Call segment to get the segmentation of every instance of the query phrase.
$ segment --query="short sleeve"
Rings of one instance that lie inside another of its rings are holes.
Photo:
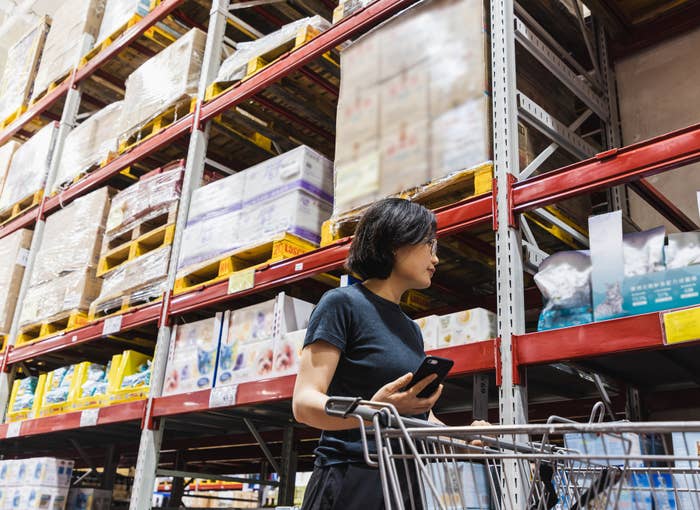
[[[351,309],[347,297],[341,292],[335,289],[326,293],[321,299],[311,315],[304,342],[304,347],[320,340],[325,341],[345,352],[348,340],[348,333],[350,329],[350,315]]]

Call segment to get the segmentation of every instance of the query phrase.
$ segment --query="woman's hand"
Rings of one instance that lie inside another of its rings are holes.
[[[435,379],[438,377],[435,373],[425,378],[409,389],[402,391],[412,380],[413,374],[409,373],[387,384],[378,390],[372,398],[373,401],[393,404],[401,416],[411,416],[421,414],[430,411],[442,393],[443,387],[442,385],[430,396],[426,398],[420,398],[416,396]]]

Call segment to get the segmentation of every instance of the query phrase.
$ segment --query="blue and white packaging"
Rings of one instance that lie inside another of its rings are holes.
[[[618,317],[625,315],[623,306],[622,287],[625,271],[622,229],[622,211],[615,211],[610,213],[589,217],[589,226],[590,252],[592,266],[591,275],[593,314],[596,321]]]
[[[448,510],[490,510],[490,489],[485,465],[471,462],[451,462],[449,463],[432,463],[428,465],[433,482],[437,490],[437,500],[428,485],[424,484],[426,495],[426,510],[436,510],[440,508],[438,501]]]
[[[675,460],[675,468],[687,469],[690,468],[694,471],[691,473],[681,473],[673,475],[674,483],[677,488],[682,489],[678,492],[679,502],[679,508],[695,508],[700,507],[700,432],[688,433],[681,433],[677,432],[672,434],[673,453],[676,458],[680,458],[683,460]]]

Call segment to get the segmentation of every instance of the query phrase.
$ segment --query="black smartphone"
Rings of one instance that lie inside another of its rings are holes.
[[[416,396],[419,398],[426,398],[432,395],[438,388],[454,365],[454,361],[449,359],[428,355],[423,361],[419,367],[414,373],[413,377],[406,389],[411,388],[420,381],[432,374],[437,374],[437,378],[435,379]]]

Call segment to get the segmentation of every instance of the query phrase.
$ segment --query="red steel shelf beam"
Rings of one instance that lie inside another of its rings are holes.
[[[495,370],[495,342],[491,340],[431,351],[431,354],[448,357],[456,362],[450,374],[451,377]],[[252,382],[242,383],[237,387],[236,406],[240,406],[291,399],[296,378],[296,375],[291,375]],[[195,412],[203,412],[209,410],[209,400],[212,390],[203,390],[184,394],[155,398],[153,402],[153,417],[162,417]]]
[[[47,110],[75,84],[78,84],[92,75],[103,65],[131,44],[147,30],[180,6],[186,0],[164,0],[137,23],[124,32],[116,41],[97,55],[84,66],[75,71],[73,78],[65,81],[33,105],[18,119],[0,134],[0,144],[6,143],[29,122],[38,115]]]

